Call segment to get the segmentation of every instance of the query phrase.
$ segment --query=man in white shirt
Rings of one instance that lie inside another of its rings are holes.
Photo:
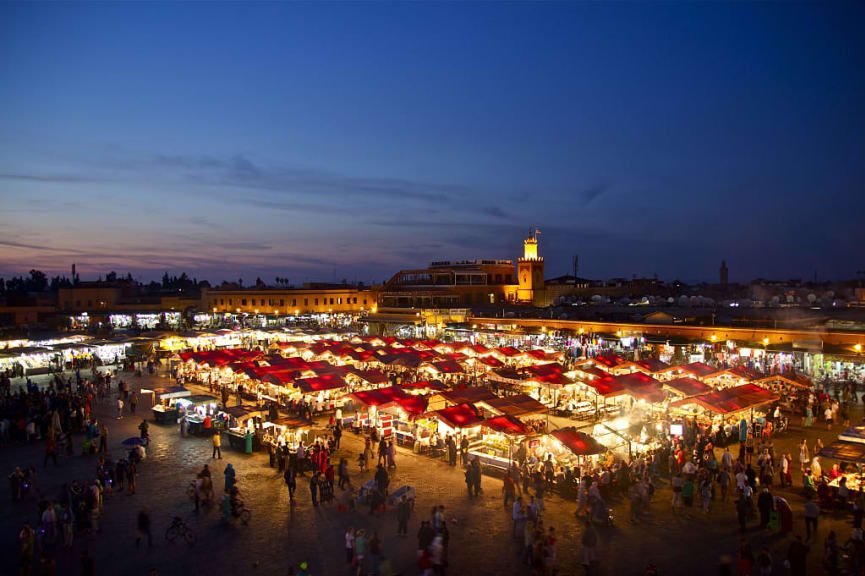
[[[733,457],[727,446],[722,454],[721,463],[723,468],[729,471],[732,470],[733,462]]]
[[[747,476],[744,472],[740,472],[735,476],[737,489],[740,492],[742,492],[747,484]]]

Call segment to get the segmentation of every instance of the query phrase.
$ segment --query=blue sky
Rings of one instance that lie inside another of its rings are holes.
[[[30,270],[66,271],[74,260],[85,277],[114,269],[146,279],[181,270],[213,280],[283,276],[293,281],[342,279],[383,280],[400,268],[418,267],[435,258],[518,257],[521,240],[531,225],[539,228],[549,276],[566,272],[573,254],[580,254],[581,274],[594,278],[656,274],[665,279],[715,280],[721,258],[727,259],[733,281],[761,276],[841,278],[865,269],[865,34],[865,5],[858,3],[338,3],[148,3],[0,4],[0,276]]]

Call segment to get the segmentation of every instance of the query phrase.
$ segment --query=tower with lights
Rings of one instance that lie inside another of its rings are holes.
[[[518,285],[517,298],[519,302],[529,303],[535,302],[542,293],[544,288],[544,262],[543,257],[538,256],[538,245],[540,230],[534,229],[524,241],[524,256],[518,259],[517,270],[517,276]]]

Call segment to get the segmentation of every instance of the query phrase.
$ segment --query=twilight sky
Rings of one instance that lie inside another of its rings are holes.
[[[113,269],[145,279],[182,271],[207,279],[351,280],[381,281],[400,268],[420,267],[433,259],[516,258],[529,226],[539,227],[548,276],[567,273],[573,253],[580,254],[580,275],[592,278],[658,274],[662,279],[716,280],[721,258],[727,259],[732,281],[766,277],[849,278],[865,264],[865,3],[726,3],[432,4],[140,3],[0,4],[0,277],[37,268],[56,273],[76,262],[84,279]]]

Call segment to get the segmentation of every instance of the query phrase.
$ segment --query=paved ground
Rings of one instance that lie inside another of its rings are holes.
[[[217,509],[205,510],[196,516],[184,490],[203,464],[210,462],[210,440],[191,437],[181,438],[176,427],[151,426],[152,448],[140,469],[137,495],[117,494],[106,500],[102,532],[76,541],[71,553],[58,548],[45,551],[56,558],[59,574],[78,574],[79,553],[86,548],[95,559],[97,574],[138,575],[157,569],[160,575],[187,573],[191,570],[237,574],[285,574],[288,566],[307,560],[313,575],[351,574],[344,561],[343,534],[348,526],[378,532],[397,574],[416,574],[415,549],[417,527],[433,505],[444,504],[451,534],[449,561],[451,574],[482,575],[514,575],[530,573],[520,562],[512,541],[509,514],[502,506],[500,481],[484,477],[484,495],[476,501],[467,499],[462,473],[444,464],[400,449],[391,487],[407,484],[417,488],[417,504],[407,539],[397,537],[394,511],[373,517],[364,512],[338,512],[335,506],[312,508],[307,485],[299,481],[296,506],[290,506],[286,488],[265,455],[243,455],[225,447],[223,460],[214,466],[215,486],[221,490],[223,465],[230,461],[237,470],[239,484],[253,516],[250,525],[224,524]],[[616,526],[601,530],[601,574],[642,574],[648,562],[656,564],[661,574],[716,574],[721,554],[735,555],[740,540],[732,504],[716,504],[708,516],[696,509],[679,517],[669,511],[670,492],[663,480],[649,511],[640,523],[629,524],[626,503],[613,501]],[[558,562],[560,575],[584,574],[578,563],[582,525],[573,518],[574,503],[553,496],[547,498],[546,526],[555,526],[559,535]],[[36,521],[36,499],[31,497],[20,503],[4,499],[0,512],[0,574],[15,574],[17,558],[17,535],[24,520]],[[62,482],[92,478],[97,457],[75,455],[46,470],[39,466],[39,491],[54,495]],[[122,454],[120,441],[137,433],[137,424],[151,412],[116,420],[109,402],[95,411],[109,423],[112,458]],[[836,529],[843,543],[850,534],[849,518],[824,516],[809,558],[809,573],[821,574],[822,542],[829,529]],[[192,549],[167,543],[162,536],[172,515],[181,514],[198,532],[198,545]],[[0,450],[0,470],[11,472],[15,465],[41,463],[42,447],[39,442],[31,446],[14,445]],[[756,551],[768,544],[777,561],[775,574],[783,574],[782,562],[791,537],[759,532],[755,525],[746,535]],[[156,548],[137,550],[134,545],[136,514],[143,504],[152,510]],[[794,510],[797,531],[804,533],[803,501],[797,488],[782,492]],[[797,454],[796,445],[804,432],[795,429],[776,441],[777,450]],[[353,463],[362,445],[358,437],[346,433],[341,451]],[[827,445],[838,433],[812,428],[805,433],[811,445],[818,434]],[[134,387],[153,387],[156,377],[130,378]],[[369,472],[358,478],[357,467],[352,467],[355,486],[372,477]]]

